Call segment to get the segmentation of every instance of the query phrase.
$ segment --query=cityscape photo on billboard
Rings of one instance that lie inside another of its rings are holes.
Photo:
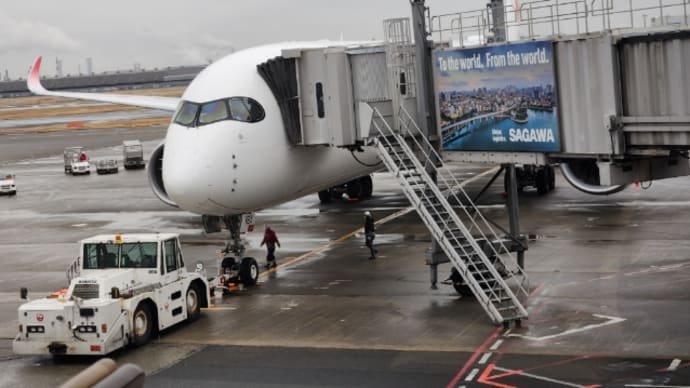
[[[524,43],[438,51],[434,55],[438,114],[444,150],[530,152],[558,152],[560,149],[553,64],[553,49],[550,40]]]

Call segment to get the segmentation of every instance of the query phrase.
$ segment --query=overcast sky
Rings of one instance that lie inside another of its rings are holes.
[[[347,40],[382,39],[382,20],[386,18],[410,16],[409,0],[353,0],[345,1],[323,0],[116,0],[3,0],[0,9],[0,71],[9,70],[11,78],[24,77],[34,57],[44,55],[44,73],[49,74],[55,73],[55,56],[63,59],[63,73],[76,73],[78,64],[85,72],[85,57],[92,57],[94,71],[132,68],[134,61],[146,68],[172,65],[205,63],[210,59],[216,59],[231,51],[266,43],[295,40],[338,39],[342,36]],[[486,1],[426,0],[434,13],[444,13],[469,8],[481,8]]]
[[[136,61],[146,68],[206,63],[232,51],[260,44],[291,40],[344,39],[348,40],[383,39],[382,19],[410,16],[409,0],[352,0],[346,1],[322,0],[92,0],[3,0],[0,9],[0,73],[9,70],[11,78],[25,77],[29,66],[38,54],[44,56],[44,73],[50,75],[55,73],[55,57],[63,60],[63,73],[76,74],[79,64],[85,72],[85,57],[92,57],[94,72],[132,68]],[[484,8],[488,0],[426,0],[433,15]],[[658,4],[658,0],[635,0],[635,2],[649,2]]]

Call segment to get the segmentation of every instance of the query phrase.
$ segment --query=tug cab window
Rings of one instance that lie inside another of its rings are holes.
[[[150,243],[127,243],[121,244],[122,261],[121,268],[156,268],[156,254],[157,244],[154,242]]]
[[[166,273],[173,272],[179,268],[179,264],[177,260],[177,248],[175,242],[176,241],[172,239],[164,242],[165,260],[165,265]]]
[[[112,243],[108,244],[104,243],[92,243],[88,244],[84,244],[83,261],[83,269],[97,269],[118,268],[119,246],[120,245]]]

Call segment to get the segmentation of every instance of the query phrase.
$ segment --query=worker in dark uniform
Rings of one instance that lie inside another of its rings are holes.
[[[266,263],[265,268],[275,267],[277,266],[274,252],[275,254],[276,244],[279,248],[281,246],[276,234],[271,228],[267,226],[264,235],[263,239],[260,246],[266,244],[267,250]]]
[[[373,217],[369,211],[365,211],[364,215],[365,215],[364,229],[365,239],[365,244],[370,250],[370,255],[369,260],[373,260],[376,259],[376,255],[377,251],[374,247],[375,231],[375,225]]]

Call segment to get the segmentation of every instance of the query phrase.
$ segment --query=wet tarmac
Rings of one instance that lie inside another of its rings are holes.
[[[648,191],[633,187],[612,197],[593,197],[576,191],[558,177],[556,191],[543,198],[530,190],[520,197],[522,232],[531,236],[525,264],[533,286],[528,306],[530,317],[522,328],[505,331],[493,325],[473,298],[460,298],[449,285],[430,290],[428,269],[422,262],[431,238],[415,213],[406,211],[407,202],[392,176],[383,173],[374,175],[374,196],[371,200],[351,202],[344,199],[325,206],[313,195],[256,214],[258,232],[247,235],[249,254],[263,263],[264,251],[258,248],[264,224],[276,230],[283,246],[278,251],[279,269],[262,274],[259,285],[216,300],[199,321],[166,331],[144,348],[120,350],[111,356],[120,363],[135,362],[148,372],[147,387],[272,386],[500,386],[504,387],[601,386],[690,386],[690,205],[689,178],[656,181]],[[124,170],[112,175],[68,176],[63,173],[61,150],[66,145],[88,145],[94,159],[119,156],[121,140],[140,138],[149,154],[165,132],[161,128],[63,132],[57,134],[0,136],[0,169],[17,174],[18,195],[0,198],[0,255],[4,267],[0,281],[0,387],[48,387],[65,380],[94,361],[90,358],[17,357],[11,353],[11,341],[17,328],[18,287],[28,286],[34,298],[65,285],[65,269],[77,255],[77,240],[96,234],[159,231],[180,232],[187,266],[201,260],[212,271],[227,234],[206,235],[200,229],[200,217],[165,206],[149,191],[145,170]],[[377,227],[378,259],[370,262],[360,230],[363,210],[370,210],[377,219],[398,214]],[[487,215],[502,225],[507,224],[501,182],[496,182],[479,203]],[[476,194],[491,175],[485,166],[460,166],[457,173],[472,179],[467,188]],[[440,278],[450,270],[442,265]]]

